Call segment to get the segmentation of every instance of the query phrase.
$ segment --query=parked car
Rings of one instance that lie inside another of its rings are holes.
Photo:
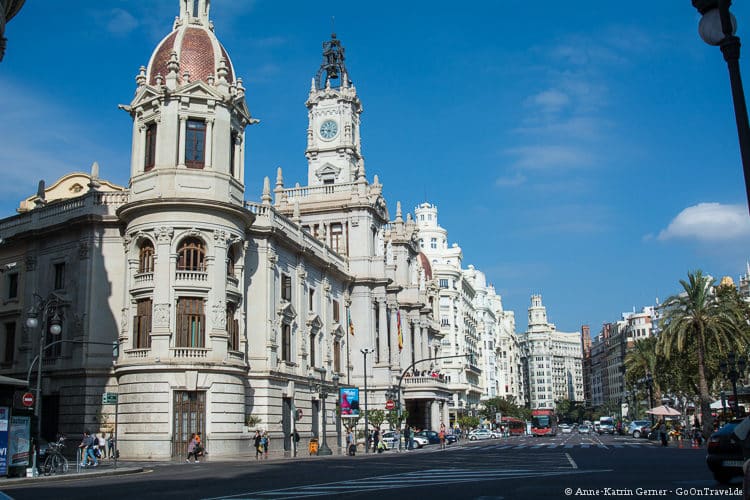
[[[414,443],[414,447],[417,448],[421,448],[429,443],[428,439],[423,436],[414,435],[412,438]]]
[[[651,430],[650,421],[646,420],[636,420],[630,422],[627,428],[626,433],[631,436],[635,438],[641,438],[639,437],[647,438]]]
[[[591,434],[592,431],[590,426],[585,424],[583,424],[578,427],[578,433],[581,434]]]
[[[726,424],[711,435],[708,441],[706,461],[708,467],[713,474],[715,479],[720,483],[728,483],[733,477],[740,477],[743,475],[742,466],[744,461],[741,443],[737,437],[733,434],[734,429],[743,419],[736,419]]]
[[[440,442],[439,436],[438,432],[430,430],[422,430],[414,434],[415,436],[419,436],[428,440],[428,444],[439,444]]]
[[[381,436],[381,441],[386,445],[387,449],[398,449],[398,443],[396,439],[395,432],[393,431],[386,431]],[[401,439],[402,443],[403,443],[403,436]]]
[[[468,437],[471,441],[485,439],[490,439],[496,437],[494,433],[487,429],[475,429],[469,433]]]

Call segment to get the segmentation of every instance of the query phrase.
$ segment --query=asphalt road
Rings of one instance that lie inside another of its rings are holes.
[[[320,457],[259,462],[208,462],[197,464],[156,464],[145,473],[123,476],[78,478],[39,484],[21,484],[0,488],[6,495],[18,500],[49,500],[96,498],[137,500],[156,498],[204,499],[377,498],[420,500],[457,499],[515,499],[598,498],[612,496],[623,498],[691,498],[717,496],[741,499],[741,481],[727,487],[716,484],[705,465],[705,449],[662,447],[653,442],[627,437],[565,434],[552,438],[517,437],[462,443],[442,451],[433,446],[418,451],[372,455]]]

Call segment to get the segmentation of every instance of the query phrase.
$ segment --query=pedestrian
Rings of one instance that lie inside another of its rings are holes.
[[[108,454],[109,458],[115,458],[117,455],[115,444],[115,435],[114,433],[110,433],[107,443],[108,449]]]
[[[203,457],[205,453],[205,447],[202,441],[201,433],[197,432],[195,435],[196,444],[195,449],[195,456],[196,458],[201,457]]]
[[[196,438],[196,434],[192,433],[189,441],[187,450],[188,452],[186,460],[189,464],[191,456],[194,458],[194,463],[199,463],[198,456],[196,450],[198,446],[198,442]]]
[[[375,428],[372,435],[373,447],[373,453],[378,452],[378,447],[380,439],[379,429]]]
[[[396,443],[396,449],[399,453],[401,450],[401,444],[400,433],[398,428],[397,427],[394,431],[394,436]]]
[[[256,453],[255,455],[256,461],[263,457],[263,453],[262,440],[262,436],[259,430],[256,430],[254,437],[254,446]]]
[[[668,437],[666,425],[664,421],[662,421],[661,425],[659,426],[659,430],[661,442],[662,447],[663,446],[668,446]]]
[[[346,441],[347,447],[347,451],[349,456],[355,456],[356,452],[356,445],[352,426],[347,429]]]
[[[92,450],[93,454],[97,459],[101,457],[101,455],[99,447],[99,439],[97,434],[93,434],[92,437]]]
[[[105,438],[105,433],[102,433],[98,439],[98,444],[99,456],[106,459],[107,457],[107,442]]]
[[[413,437],[412,432],[409,426],[407,425],[404,430],[405,442],[407,445],[407,450],[413,450]]]
[[[263,450],[264,459],[268,459],[268,453],[270,442],[270,437],[268,433],[268,431],[264,431],[262,436],[261,439],[261,443]],[[298,441],[298,436],[297,439]]]
[[[445,428],[443,424],[441,424],[441,428],[439,432],[440,448],[445,450],[446,446],[446,441]]]
[[[85,467],[91,462],[93,467],[98,467],[98,461],[93,449],[94,447],[94,439],[87,429],[84,433],[83,439],[79,447],[81,450],[82,461],[80,464],[81,467]]]

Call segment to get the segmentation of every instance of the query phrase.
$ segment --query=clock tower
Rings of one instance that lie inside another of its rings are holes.
[[[312,80],[309,97],[306,103],[308,110],[308,120],[306,156],[308,160],[308,186],[329,184],[354,182],[360,174],[364,176],[364,161],[361,153],[360,130],[360,117],[362,106],[346,69],[344,59],[344,49],[334,32],[329,41],[323,42],[323,61],[316,75]]]

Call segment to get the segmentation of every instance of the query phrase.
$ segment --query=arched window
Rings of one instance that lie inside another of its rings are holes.
[[[205,245],[200,239],[192,237],[184,239],[180,244],[178,251],[177,269],[181,271],[205,271]]]
[[[229,248],[227,254],[227,266],[226,273],[227,271],[227,276],[231,277],[235,277],[235,261],[234,250],[231,248]]]
[[[239,322],[236,317],[237,305],[228,301],[226,311],[226,321],[228,337],[228,349],[231,351],[237,351],[240,349],[239,340]]]
[[[154,252],[155,254],[153,243],[149,240],[145,240],[142,244],[140,248],[139,259],[139,273],[152,273],[154,270]]]

